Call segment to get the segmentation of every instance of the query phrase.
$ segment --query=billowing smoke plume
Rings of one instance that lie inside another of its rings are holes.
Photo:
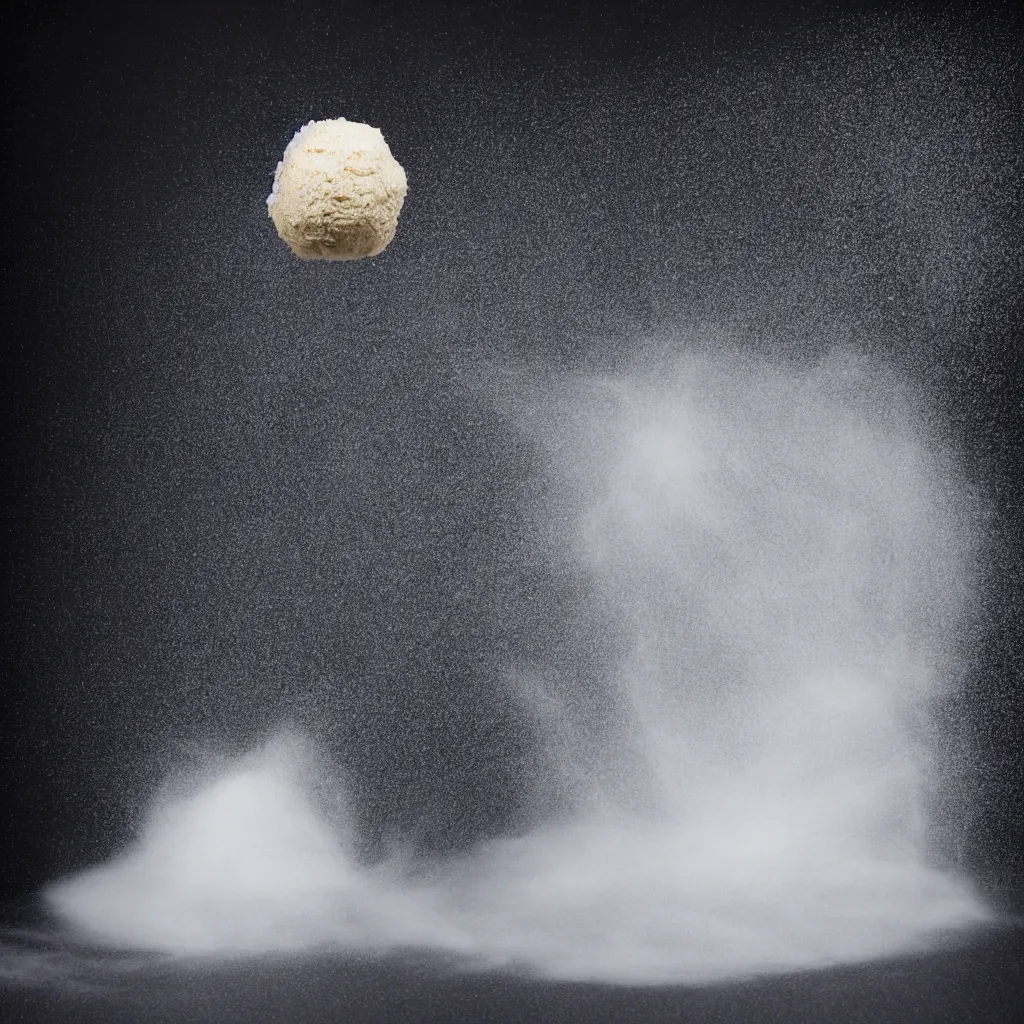
[[[697,980],[863,959],[915,947],[988,916],[964,885],[943,870],[928,812],[940,791],[932,710],[956,684],[956,644],[971,594],[976,526],[954,465],[928,431],[926,410],[895,375],[838,357],[810,368],[704,352],[617,374],[538,379],[499,374],[487,379],[513,430],[527,433],[544,461],[527,514],[539,517],[545,558],[559,558],[587,575],[609,663],[584,677],[557,664],[515,667],[508,675],[537,750],[536,823],[531,832],[481,845],[469,855],[440,863],[410,857],[360,865],[342,800],[324,804],[323,794],[339,792],[300,740],[280,740],[160,808],[135,849],[116,862],[52,888],[50,906],[95,942],[181,954],[234,954],[326,946],[344,949],[441,948],[485,964],[514,964],[550,976],[627,981]]]

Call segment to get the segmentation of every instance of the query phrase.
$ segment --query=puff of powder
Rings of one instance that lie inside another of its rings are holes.
[[[379,129],[341,118],[332,120],[312,121],[303,126],[289,143],[275,172],[273,189],[267,200],[268,212],[282,240],[302,259],[353,260],[378,255],[392,241],[407,191],[406,172],[394,158]]]

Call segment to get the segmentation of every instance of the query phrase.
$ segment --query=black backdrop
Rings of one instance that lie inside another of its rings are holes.
[[[1019,146],[1005,126],[1020,122],[1019,27],[1006,13],[860,5],[711,5],[333,4],[181,4],[125,6],[22,5],[9,14],[4,432],[8,471],[4,564],[3,706],[6,806],[3,895],[16,898],[57,874],[108,856],[125,842],[154,789],[190,744],[241,750],[285,718],[315,733],[349,769],[372,839],[395,829],[448,848],[515,825],[530,757],[499,687],[502,665],[550,656],[582,672],[599,670],[583,582],[557,570],[518,509],[532,456],[461,383],[457,364],[481,354],[570,367],[613,365],[638,330],[724,320],[751,344],[813,354],[825,329],[854,334],[866,349],[901,358],[942,397],[945,425],[994,511],[985,600],[967,706],[979,750],[973,866],[1004,885],[1024,879],[1022,655],[1022,324],[1020,303]],[[381,126],[412,183],[397,242],[380,259],[342,267],[298,264],[274,236],[263,204],[280,150],[301,122],[340,115]],[[889,117],[885,100],[895,89],[917,120]],[[931,223],[953,224],[952,238],[929,235]],[[831,206],[836,179],[849,191]]]

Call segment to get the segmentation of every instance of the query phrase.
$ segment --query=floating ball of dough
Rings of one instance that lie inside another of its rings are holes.
[[[377,255],[392,241],[407,190],[407,177],[401,165],[395,160],[379,129],[342,118],[333,120],[311,121],[300,129],[288,145],[275,173],[273,189],[267,200],[268,211],[279,234],[297,256],[304,259],[353,260]]]

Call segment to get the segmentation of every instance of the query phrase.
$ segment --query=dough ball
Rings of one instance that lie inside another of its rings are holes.
[[[288,145],[275,173],[273,189],[267,200],[268,211],[282,240],[302,259],[352,260],[378,255],[393,239],[407,190],[407,177],[401,165],[395,160],[379,129],[342,118],[333,120],[311,121],[300,129]]]

